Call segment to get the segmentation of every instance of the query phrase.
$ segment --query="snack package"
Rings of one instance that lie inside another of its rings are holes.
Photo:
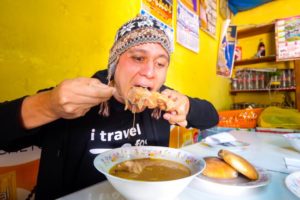
[[[300,113],[295,109],[291,109],[281,108],[272,106],[270,107],[264,109],[264,110],[259,117],[258,121],[258,125],[261,127],[266,128],[276,128],[295,129],[300,129]]]

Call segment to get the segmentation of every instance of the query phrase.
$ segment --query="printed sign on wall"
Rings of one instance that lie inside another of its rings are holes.
[[[290,60],[300,59],[300,16],[294,16],[296,17],[292,17],[281,19],[276,20],[275,27],[276,51],[276,59],[277,61]]]

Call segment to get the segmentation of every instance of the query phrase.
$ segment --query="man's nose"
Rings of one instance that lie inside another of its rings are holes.
[[[147,77],[147,78],[151,78],[154,77],[155,69],[154,63],[152,62],[148,62],[146,63],[142,66],[140,70],[140,74]]]

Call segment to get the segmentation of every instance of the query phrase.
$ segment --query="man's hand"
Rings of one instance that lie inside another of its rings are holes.
[[[106,85],[102,83],[97,79],[91,78],[75,78],[77,79],[66,80],[64,81],[51,91],[50,96],[51,102],[50,106],[57,117],[63,118],[70,119],[79,117],[85,115],[90,109],[92,107],[110,99],[114,92],[114,88]]]
[[[162,94],[170,99],[174,102],[174,109],[171,110],[165,113],[163,116],[164,119],[169,121],[170,124],[176,124],[180,126],[185,127],[187,126],[187,119],[186,121],[187,116],[190,106],[188,97],[176,91],[167,89],[163,91]]]
[[[25,98],[22,106],[21,115],[24,127],[28,129],[37,127],[53,121],[60,118],[71,119],[79,117],[85,115],[90,109],[92,107],[110,99],[113,94],[115,89],[102,83],[98,79],[90,78],[76,78],[74,79],[66,80],[61,83],[56,87],[50,91],[42,92],[32,96]]]

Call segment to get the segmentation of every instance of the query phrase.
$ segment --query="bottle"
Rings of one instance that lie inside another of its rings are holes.
[[[262,40],[260,40],[257,51],[257,55],[255,56],[260,57],[261,57],[265,56],[265,52],[266,54],[265,49],[265,45]]]
[[[296,87],[295,76],[295,70],[294,69],[290,69],[291,71],[292,76],[291,79],[291,87]]]
[[[258,88],[263,89],[265,89],[265,72],[261,72],[260,76],[259,80],[260,78],[260,87]]]
[[[254,79],[255,83],[255,89],[260,89],[259,82],[260,73],[257,71],[254,72],[255,74],[254,78],[255,77]]]
[[[287,75],[286,79],[288,80],[286,80],[287,84],[286,82],[287,87],[292,87],[293,86],[292,79],[292,69],[288,69],[287,71]]]
[[[233,78],[231,79],[232,87],[233,92],[234,91],[238,89],[238,83],[237,78]]]
[[[250,90],[254,89],[253,88],[253,71],[249,70],[248,73],[247,81],[248,83],[248,87],[246,87]]]
[[[243,70],[242,75],[243,86],[243,90],[247,90],[249,88],[247,87],[248,85],[247,86],[248,80],[248,75],[247,70]]]
[[[287,85],[286,70],[282,70],[281,73],[281,88],[286,88],[287,86]]]
[[[237,85],[238,89],[238,90],[242,90],[243,88],[243,84],[242,75],[241,71],[238,71],[236,75],[237,77],[237,83],[238,87]]]

